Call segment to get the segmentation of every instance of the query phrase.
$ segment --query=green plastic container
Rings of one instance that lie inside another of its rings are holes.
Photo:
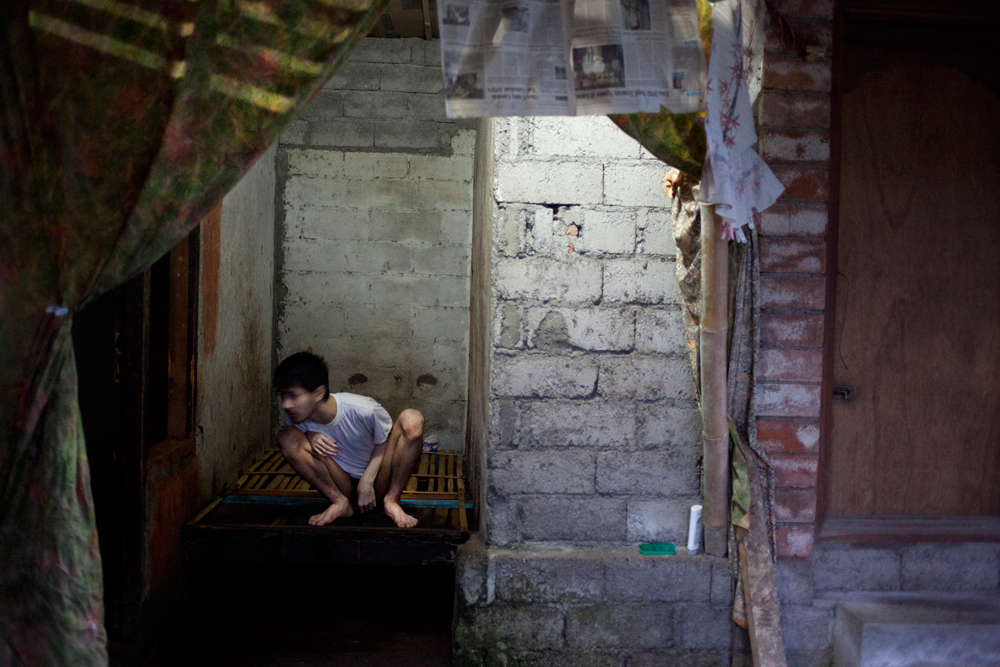
[[[639,549],[641,554],[646,555],[673,555],[676,553],[675,544],[668,542],[651,542],[640,544]]]

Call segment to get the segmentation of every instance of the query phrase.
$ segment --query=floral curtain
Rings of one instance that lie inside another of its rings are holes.
[[[388,0],[6,0],[0,8],[0,665],[106,665],[100,561],[77,396],[77,382],[70,330],[73,314],[94,298],[146,268],[188,234],[280,134],[372,25]]]

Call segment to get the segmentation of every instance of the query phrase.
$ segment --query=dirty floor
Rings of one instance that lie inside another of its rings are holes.
[[[178,626],[142,664],[146,667],[205,666],[276,667],[449,667],[454,573],[451,567],[408,568],[388,566],[340,566],[257,564],[251,565],[213,564],[201,567],[189,577],[190,598]],[[111,667],[126,664],[112,653]]]

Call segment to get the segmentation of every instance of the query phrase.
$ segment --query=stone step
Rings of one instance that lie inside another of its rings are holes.
[[[1000,667],[1000,596],[967,595],[928,593],[874,593],[853,596],[849,599],[841,599],[837,605],[834,641],[834,667]]]

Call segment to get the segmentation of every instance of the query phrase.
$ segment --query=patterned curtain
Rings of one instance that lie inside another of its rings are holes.
[[[77,393],[77,382],[70,328],[73,314],[99,295],[145,269],[189,233],[280,134],[371,27],[388,0],[5,0],[0,8],[0,665],[106,665],[100,562]]]

